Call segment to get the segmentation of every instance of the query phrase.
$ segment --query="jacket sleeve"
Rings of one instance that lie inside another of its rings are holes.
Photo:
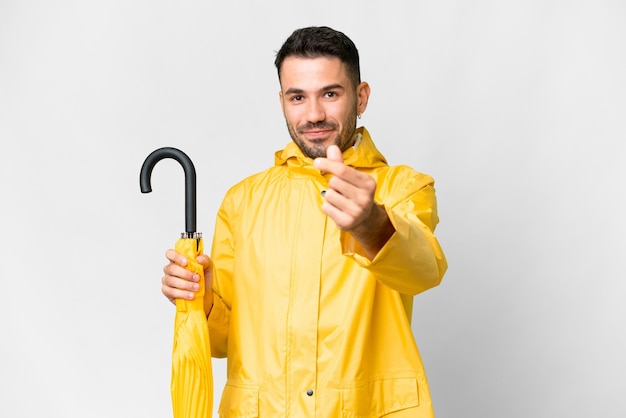
[[[213,262],[213,284],[212,289],[214,296],[214,303],[208,318],[208,325],[211,343],[211,353],[213,357],[226,357],[227,353],[229,327],[232,298],[232,283],[234,260],[234,249],[232,225],[233,225],[231,217],[233,212],[231,205],[232,199],[228,199],[228,194],[217,213],[211,255]]]
[[[395,230],[393,234],[372,261],[368,259],[354,238],[347,233],[342,233],[342,248],[345,255],[353,259],[362,267],[370,271],[380,282],[405,295],[414,295],[439,284],[447,268],[447,262],[434,232],[438,221],[434,182],[431,177],[414,171],[405,165],[390,170],[383,181],[378,184],[376,200],[383,205]]]

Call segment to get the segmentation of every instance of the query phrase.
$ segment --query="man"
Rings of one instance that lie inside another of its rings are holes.
[[[356,122],[367,106],[371,87],[360,80],[359,57],[354,43],[342,33],[326,27],[311,27],[295,30],[279,50],[275,60],[281,88],[279,97],[292,142],[275,154],[275,166],[241,181],[227,192],[217,215],[211,258],[200,256],[208,286],[214,290],[206,294],[205,301],[213,357],[228,357],[228,374],[219,409],[220,416],[301,417],[433,417],[427,380],[410,326],[413,295],[439,284],[448,265],[433,232],[438,221],[433,179],[406,166],[389,167],[365,128],[356,128]],[[185,269],[186,259],[169,249],[161,289],[172,302],[177,298],[192,299],[199,278]]]

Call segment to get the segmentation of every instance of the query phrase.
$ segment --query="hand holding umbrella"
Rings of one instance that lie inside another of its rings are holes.
[[[173,158],[182,165],[185,173],[185,204],[186,230],[176,244],[175,250],[186,256],[188,263],[187,268],[200,276],[199,287],[194,300],[189,301],[181,299],[176,299],[176,312],[172,364],[171,390],[174,418],[210,417],[212,413],[213,393],[212,368],[207,321],[203,304],[205,285],[203,267],[196,260],[203,252],[203,242],[201,233],[196,232],[196,173],[192,162],[186,154],[175,148],[165,147],[153,151],[143,163],[140,174],[140,186],[143,193],[151,192],[150,180],[152,171],[157,162],[165,158]]]

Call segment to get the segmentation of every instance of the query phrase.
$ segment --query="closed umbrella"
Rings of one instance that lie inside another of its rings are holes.
[[[165,158],[173,158],[182,165],[185,175],[185,207],[186,229],[174,247],[188,259],[187,268],[200,275],[199,288],[193,301],[177,299],[172,357],[171,393],[174,418],[207,418],[212,416],[213,391],[212,368],[209,337],[206,317],[203,304],[204,295],[205,287],[203,268],[196,260],[197,256],[203,253],[203,242],[201,233],[196,232],[196,175],[193,163],[186,154],[176,148],[167,147],[154,150],[143,163],[140,174],[140,186],[143,193],[151,192],[151,173],[157,162]]]

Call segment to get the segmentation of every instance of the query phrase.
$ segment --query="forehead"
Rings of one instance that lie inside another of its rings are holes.
[[[309,58],[290,56],[283,61],[281,68],[281,75],[280,79],[282,88],[284,90],[295,88],[304,90],[309,89],[313,89],[332,84],[338,84],[346,86],[349,81],[346,68],[339,58],[333,57],[321,57]]]

